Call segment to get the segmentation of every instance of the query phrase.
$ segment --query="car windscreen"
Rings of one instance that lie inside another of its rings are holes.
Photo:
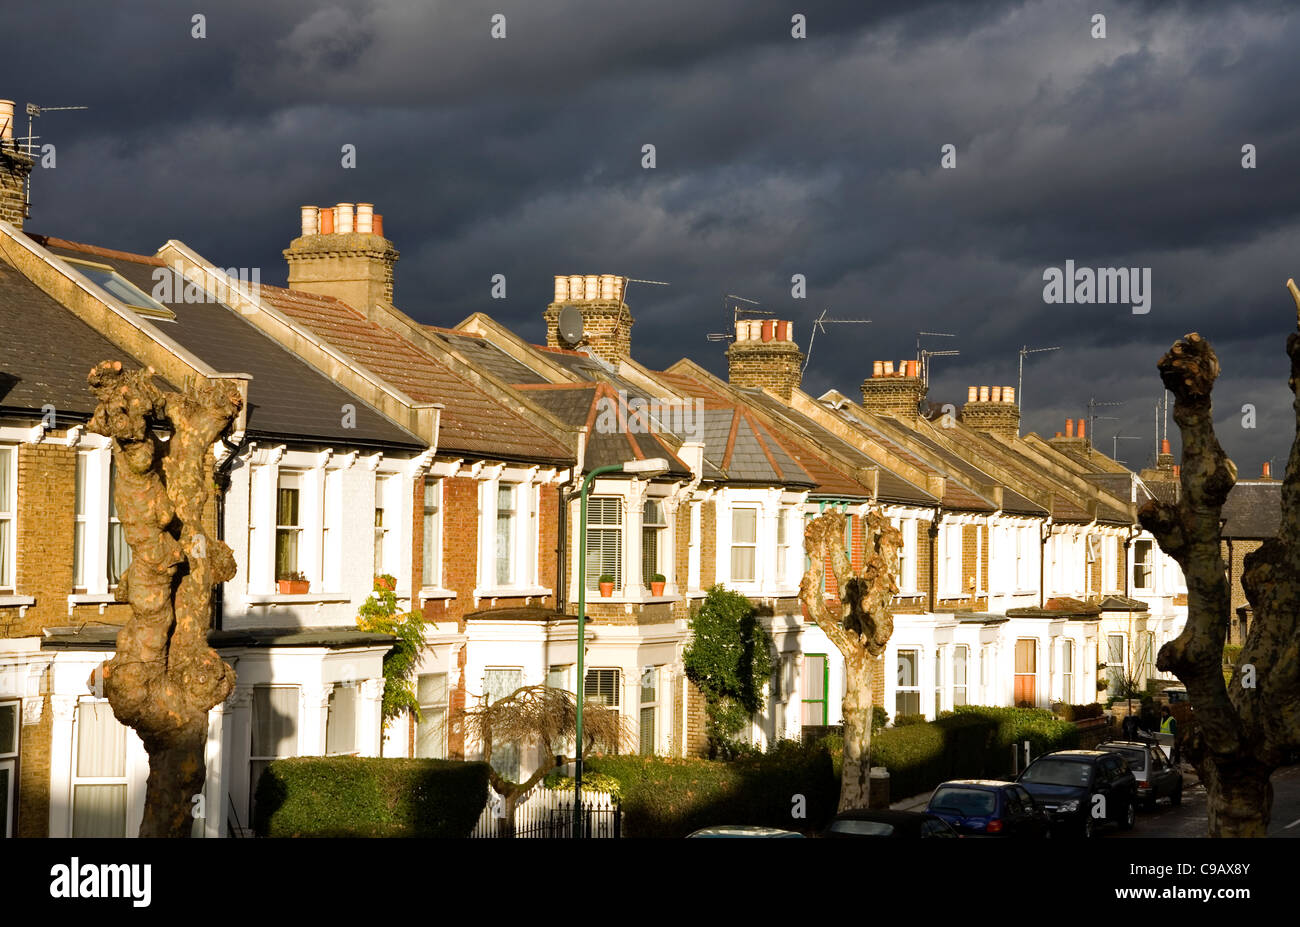
[[[1123,757],[1127,762],[1130,769],[1134,771],[1144,771],[1146,768],[1146,753],[1142,750],[1113,748],[1111,751]]]
[[[828,829],[833,833],[855,836],[889,837],[894,835],[895,829],[892,824],[876,821],[848,819],[840,819],[832,822]]]
[[[941,787],[932,797],[928,806],[928,811],[955,813],[966,817],[988,815],[994,813],[997,805],[996,795],[990,790],[950,787]]]
[[[1028,767],[1022,777],[1022,781],[1035,784],[1076,787],[1090,785],[1092,780],[1092,767],[1087,763],[1062,760],[1043,759],[1035,762]]]

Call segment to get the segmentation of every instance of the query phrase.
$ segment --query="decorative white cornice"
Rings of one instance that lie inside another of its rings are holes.
[[[46,432],[49,426],[46,420],[42,419],[27,431],[23,439],[24,443],[36,445],[42,443]]]
[[[382,699],[384,688],[384,681],[381,679],[376,679],[372,678],[361,681],[359,688],[362,697],[373,701]]]
[[[368,469],[373,472],[377,471],[383,458],[383,452],[377,452],[364,460],[364,464]]]
[[[486,481],[495,481],[500,479],[502,473],[505,469],[505,463],[494,464],[489,466],[482,466],[480,461],[480,468],[475,475],[479,478]]]
[[[304,709],[319,709],[327,707],[330,694],[335,686],[331,683],[320,685],[306,685],[301,688],[299,693],[300,703]]]
[[[85,429],[85,425],[80,423],[70,427],[67,432],[65,442],[68,447],[77,447],[80,443]]]
[[[42,716],[44,700],[44,696],[23,697],[22,704],[22,721],[23,725],[32,725],[39,724]]]
[[[462,465],[463,458],[457,458],[453,460],[434,461],[429,467],[429,474],[437,477],[448,478],[456,476]]]
[[[353,451],[346,454],[337,456],[333,459],[338,463],[337,469],[342,470],[347,470],[352,468],[357,462],[359,455],[358,451]]]
[[[53,719],[57,722],[70,722],[74,719],[78,698],[74,695],[51,695],[50,700]]]
[[[317,459],[316,467],[322,469],[326,467],[334,455],[334,451],[332,447],[330,448],[325,448],[318,454]]]
[[[479,460],[469,466],[467,476],[472,479],[477,479],[480,472],[484,467],[487,461]]]

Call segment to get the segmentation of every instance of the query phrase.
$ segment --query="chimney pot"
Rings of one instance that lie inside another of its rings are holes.
[[[333,234],[335,227],[335,210],[330,207],[323,207],[318,210],[318,218],[319,234]]]
[[[10,100],[0,100],[0,138],[6,143],[12,144],[13,140],[13,125],[15,102]]]
[[[384,233],[383,230],[382,215],[375,213],[372,218],[372,229],[373,233],[382,237]]]
[[[318,234],[319,222],[319,211],[317,207],[313,206],[303,206],[300,208],[301,220],[301,233],[304,237]],[[1,113],[0,118],[4,118]]]
[[[1063,435],[1061,431],[1057,431],[1055,434],[1055,438],[1059,438],[1063,437]]]
[[[615,287],[614,281],[615,279],[613,275],[606,274],[600,276],[600,298],[603,300],[613,300]]]
[[[1175,480],[1180,479],[1180,475],[1181,469],[1180,465],[1173,465],[1173,475]]]
[[[1270,462],[1264,461],[1262,468],[1262,479],[1271,479]]]
[[[988,386],[982,385],[979,388],[979,402],[988,402],[990,398],[990,391]]]
[[[873,361],[873,368],[872,377],[877,378],[883,376],[884,362],[879,360]]]
[[[978,390],[976,386],[968,386],[968,395],[967,402],[977,402]]]
[[[1070,438],[1074,437],[1074,419],[1067,419],[1066,426],[1066,437]]]
[[[771,319],[767,319],[761,321],[761,341],[768,342],[774,340],[775,326],[775,321]]]
[[[358,203],[356,209],[356,232],[370,235],[373,231],[373,204],[365,203]]]
[[[1085,418],[1079,418],[1077,426],[1077,436],[1080,438],[1085,438],[1086,434],[1085,425]]]
[[[1166,454],[1166,455],[1171,453],[1171,448],[1170,443],[1168,439],[1163,439],[1161,443],[1161,454]]]
[[[351,234],[354,230],[354,206],[350,203],[339,203],[336,208],[336,228],[339,234]]]
[[[1003,401],[1010,404],[1015,404],[1015,390],[1016,388],[1008,386],[1004,386],[1002,392]]]
[[[1002,403],[1002,388],[999,386],[992,386],[990,392],[990,401],[996,403]]]
[[[918,377],[918,362],[915,360],[907,360],[907,366],[908,376],[914,378]]]
[[[896,369],[897,371],[897,375],[901,377],[907,375],[907,364],[906,360],[900,360]]]
[[[558,303],[564,302],[567,298],[568,292],[568,280],[566,276],[555,275],[554,280],[554,301]]]
[[[584,298],[587,300],[595,300],[599,298],[599,279],[598,275],[585,275],[584,279]]]
[[[894,368],[893,361],[883,361],[883,375],[888,377],[894,375]]]

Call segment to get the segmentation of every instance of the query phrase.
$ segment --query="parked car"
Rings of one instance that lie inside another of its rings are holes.
[[[1119,754],[1124,757],[1137,782],[1138,801],[1149,808],[1153,807],[1160,798],[1168,798],[1174,807],[1182,803],[1183,779],[1181,773],[1170,761],[1161,747],[1154,743],[1138,741],[1111,741],[1099,745],[1098,749]]]
[[[1132,828],[1136,820],[1137,782],[1122,756],[1101,750],[1067,750],[1044,755],[1033,761],[1017,779],[1050,814],[1054,833],[1093,837],[1105,822],[1116,822],[1123,830]]]
[[[801,838],[805,836],[798,832],[776,828],[747,825],[719,825],[699,829],[689,834],[687,838],[709,838],[713,837],[730,838],[760,837],[769,838]]]
[[[961,835],[1045,838],[1051,835],[1051,818],[1024,786],[1018,783],[999,780],[963,779],[942,783],[931,796],[926,811],[944,820]]]
[[[823,837],[841,838],[854,837],[900,838],[954,838],[960,836],[940,817],[929,813],[886,810],[852,810],[838,813],[821,833]]]

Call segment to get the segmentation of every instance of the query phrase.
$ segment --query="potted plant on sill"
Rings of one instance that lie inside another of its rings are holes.
[[[607,598],[613,595],[615,580],[613,575],[609,574],[603,574],[599,576],[598,583],[601,596]]]
[[[651,576],[650,581],[651,594],[655,597],[660,597],[664,595],[664,590],[666,582],[665,576],[660,573],[656,573]]]
[[[292,572],[278,579],[278,590],[280,594],[307,594],[310,589],[310,584],[306,576],[300,572]]]

